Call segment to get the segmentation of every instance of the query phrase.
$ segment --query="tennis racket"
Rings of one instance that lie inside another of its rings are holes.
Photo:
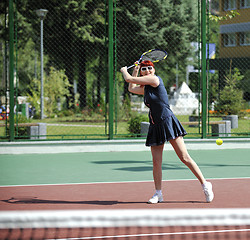
[[[157,62],[158,62],[167,58],[167,52],[163,50],[153,49],[152,49],[148,51],[143,53],[138,61],[139,65],[142,61],[148,60],[154,63]],[[135,66],[134,64],[128,67],[126,68],[129,69]]]

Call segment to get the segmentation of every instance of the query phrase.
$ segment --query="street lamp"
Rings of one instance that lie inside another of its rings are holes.
[[[43,89],[44,91],[43,86],[43,21],[48,11],[49,10],[43,9],[38,9],[40,10],[36,10],[36,14],[40,17],[41,23],[41,98],[40,103],[41,101],[40,105],[41,109],[41,119],[45,118],[44,117],[44,110],[43,112],[44,104],[44,99],[43,94],[44,96]]]

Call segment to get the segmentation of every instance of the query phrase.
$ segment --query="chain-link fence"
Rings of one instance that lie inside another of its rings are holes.
[[[213,44],[211,53],[211,58],[209,62],[209,67],[208,86],[209,90],[208,95],[209,117],[212,121],[221,120],[225,121],[225,125],[212,125],[211,128],[214,132],[225,132],[228,134],[220,134],[223,136],[240,136],[249,135],[250,129],[249,107],[250,101],[250,2],[235,0],[233,1],[225,0],[223,1],[213,1],[210,6],[211,13],[218,16],[217,19],[215,17],[211,17],[209,24],[209,32],[210,40]]]
[[[52,139],[83,138],[87,135],[92,136],[98,135],[98,137],[106,135],[107,89],[107,6],[105,1],[18,1],[14,2],[15,12],[15,56],[17,60],[15,66],[15,120],[16,124],[15,133],[15,138],[30,138],[35,139],[40,138]],[[47,135],[42,137],[38,135]]]
[[[206,131],[205,136],[249,136],[250,132],[249,107],[250,89],[249,61],[250,57],[249,26],[250,7],[248,1],[204,1],[208,10],[202,16],[201,7],[202,1],[190,0],[173,1],[169,0],[138,1],[68,0],[23,1],[15,0],[13,5],[14,35],[14,92],[12,93],[9,79],[10,41],[9,0],[1,4],[2,13],[1,18],[1,96],[1,121],[0,133],[1,139],[10,139],[11,131],[9,121],[10,95],[14,94],[14,139],[47,139],[102,139],[128,137],[141,137],[141,122],[147,121],[148,110],[144,105],[142,96],[130,94],[119,71],[122,66],[128,66],[138,59],[142,53],[150,49],[162,49],[168,51],[168,59],[155,64],[156,72],[163,80],[169,95],[170,106],[188,132],[190,137],[205,137],[201,126],[205,117]],[[204,82],[201,77],[201,41],[202,17],[206,18],[207,52],[207,85],[207,115],[201,115],[206,108],[202,107],[202,88],[204,91]]]

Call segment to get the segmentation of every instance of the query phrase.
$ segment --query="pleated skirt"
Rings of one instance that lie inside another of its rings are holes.
[[[178,137],[187,135],[187,133],[175,115],[173,115],[168,117],[159,123],[155,124],[150,124],[146,141],[146,146],[155,146],[164,144],[165,142]]]

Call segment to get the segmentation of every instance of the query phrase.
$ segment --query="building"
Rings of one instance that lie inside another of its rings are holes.
[[[234,17],[219,21],[220,26],[219,39],[219,50],[216,59],[209,59],[209,68],[213,70],[218,70],[219,74],[219,89],[223,89],[225,85],[225,75],[227,75],[228,71],[237,68],[243,73],[250,70],[250,0],[219,0],[219,16],[225,16],[230,13],[231,10],[236,10],[239,14]],[[248,95],[248,89],[245,89],[245,95]]]
[[[220,58],[239,58],[250,57],[250,0],[220,0],[220,7],[219,11],[221,16],[225,16],[227,14],[232,10],[236,10],[239,14],[232,18],[228,18],[225,20],[220,21]]]

